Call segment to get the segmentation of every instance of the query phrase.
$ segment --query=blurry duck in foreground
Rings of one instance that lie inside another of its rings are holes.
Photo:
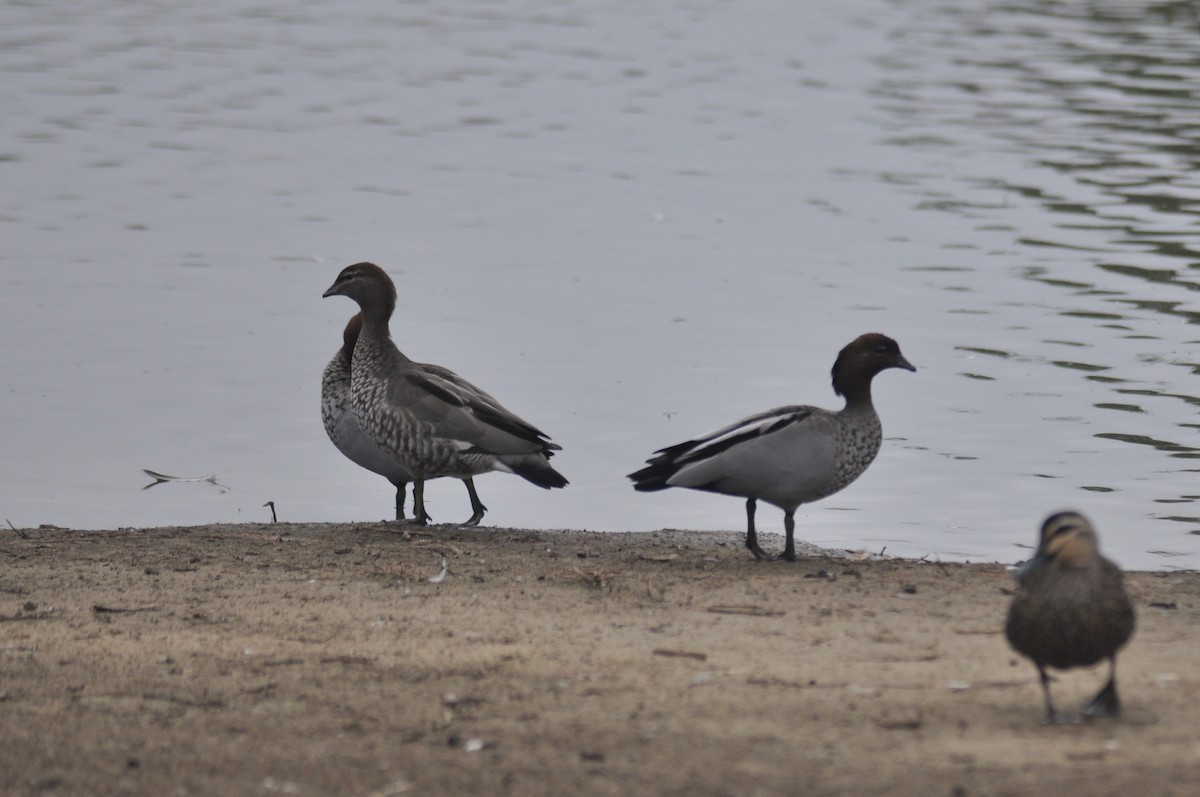
[[[1120,706],[1115,681],[1116,652],[1129,641],[1135,626],[1134,608],[1125,590],[1121,570],[1099,553],[1096,534],[1089,521],[1077,512],[1067,511],[1052,515],[1043,523],[1037,553],[1016,573],[1019,584],[1008,612],[1005,633],[1014,650],[1034,661],[1044,693],[1047,723],[1069,718],[1056,713],[1050,695],[1047,667],[1065,669],[1090,666],[1106,658],[1109,662],[1109,681],[1084,710],[1085,717],[1119,716]]]
[[[871,382],[878,373],[889,368],[916,370],[903,356],[896,342],[883,334],[870,333],[860,336],[841,350],[832,368],[833,390],[847,400],[844,408],[837,412],[810,406],[785,406],[760,413],[701,437],[657,451],[644,468],[628,476],[638,491],[655,491],[677,486],[746,498],[747,529],[746,546],[758,559],[775,559],[759,547],[755,525],[756,500],[761,499],[783,510],[786,539],[782,559],[794,561],[794,513],[798,507],[840,491],[861,475],[877,455],[882,441],[882,427],[871,398]]]
[[[390,336],[388,324],[398,298],[394,283],[382,269],[372,263],[360,263],[344,268],[323,296],[347,296],[360,306],[362,321],[351,359],[351,402],[353,413],[366,436],[412,477],[415,521],[424,525],[430,519],[424,507],[424,481],[431,478],[454,477],[467,481],[473,512],[468,524],[477,524],[486,510],[471,486],[470,477],[493,470],[513,473],[542,488],[562,488],[569,482],[547,462],[560,447],[535,427],[504,408],[496,399],[444,367],[414,362],[398,350]]]

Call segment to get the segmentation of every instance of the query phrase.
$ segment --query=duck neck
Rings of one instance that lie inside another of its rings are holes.
[[[364,302],[360,302],[362,324],[360,336],[380,340],[390,337],[389,326],[390,319],[394,311],[394,306],[374,296]]]
[[[846,402],[844,412],[874,412],[870,382],[845,387],[841,392]]]
[[[382,312],[380,308],[364,307],[362,329],[354,348],[353,359],[354,363],[385,362],[394,364],[412,362],[396,346],[390,335],[389,322],[391,311]]]

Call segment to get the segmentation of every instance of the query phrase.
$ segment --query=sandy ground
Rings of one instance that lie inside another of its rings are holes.
[[[441,527],[410,533],[394,525],[292,525],[278,524],[81,532],[50,528],[5,532],[0,550],[0,793],[6,795],[760,795],[1195,794],[1200,778],[1200,729],[1195,719],[1200,681],[1200,574],[1130,573],[1139,615],[1139,631],[1119,663],[1124,718],[1046,727],[1034,668],[1011,653],[1000,631],[1011,581],[1003,567],[815,557],[796,563],[754,562],[735,533],[600,534]],[[1103,670],[1068,673],[1054,685],[1061,708],[1079,708],[1103,681]]]

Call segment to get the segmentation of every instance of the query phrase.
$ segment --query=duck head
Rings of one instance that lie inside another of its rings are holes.
[[[334,296],[346,296],[358,303],[364,315],[372,320],[387,320],[395,309],[397,293],[394,284],[383,269],[369,262],[362,262],[344,268],[332,284],[323,294],[323,298]]]
[[[888,368],[899,368],[913,372],[917,369],[902,355],[896,341],[880,333],[867,333],[858,337],[840,351],[831,371],[833,387],[836,394],[852,400],[864,397],[869,399],[871,381],[875,375]]]
[[[1022,582],[1033,573],[1053,562],[1063,567],[1077,569],[1087,567],[1099,559],[1097,536],[1094,529],[1088,520],[1076,511],[1063,511],[1051,515],[1042,524],[1038,549],[1034,556],[1017,571],[1017,579]]]

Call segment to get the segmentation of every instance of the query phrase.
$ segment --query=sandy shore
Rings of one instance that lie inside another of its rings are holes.
[[[397,526],[277,524],[82,532],[54,529],[7,531],[0,546],[0,733],[0,794],[13,795],[767,795],[1194,794],[1200,779],[1200,573],[1131,573],[1140,626],[1119,667],[1124,719],[1045,727],[1034,668],[1009,650],[1000,631],[1012,580],[1003,567],[824,557],[789,563],[754,562],[733,533],[600,534],[441,527],[407,532]],[[1054,692],[1062,708],[1078,708],[1102,684],[1103,669],[1060,676]]]

